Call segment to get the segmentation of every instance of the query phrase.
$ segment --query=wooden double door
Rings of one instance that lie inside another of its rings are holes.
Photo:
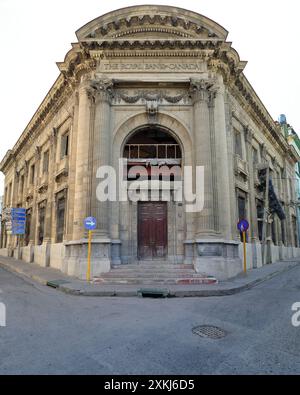
[[[138,258],[147,260],[156,259],[164,259],[167,255],[167,245],[168,241],[167,234],[167,202],[138,202]]]

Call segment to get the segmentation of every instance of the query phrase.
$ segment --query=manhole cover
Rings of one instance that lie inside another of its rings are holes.
[[[203,325],[201,326],[195,327],[192,331],[193,333],[205,338],[218,339],[220,339],[226,336],[227,332],[222,329],[215,326]]]

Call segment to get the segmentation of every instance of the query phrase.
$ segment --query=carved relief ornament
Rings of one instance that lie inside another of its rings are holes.
[[[174,104],[178,103],[184,99],[185,102],[189,100],[189,91],[184,91],[181,93],[173,96],[169,94],[165,91],[156,90],[152,91],[143,90],[137,91],[131,96],[127,91],[120,90],[116,92],[115,97],[116,101],[120,102],[121,100],[127,103],[134,104],[141,100],[144,102],[152,101],[156,101],[160,103],[164,100],[170,103]]]
[[[192,98],[193,102],[201,101],[205,101],[209,102],[213,100],[215,98],[218,88],[215,84],[215,81],[211,81],[202,79],[197,79],[191,78],[190,81],[190,87],[189,91],[190,95]]]
[[[86,90],[88,97],[96,102],[99,101],[105,101],[110,103],[114,95],[113,87],[114,85],[113,81],[109,79],[101,79],[97,80],[93,80],[90,85]]]

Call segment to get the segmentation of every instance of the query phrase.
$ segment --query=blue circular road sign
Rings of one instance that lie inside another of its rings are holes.
[[[249,224],[247,220],[243,219],[244,220],[239,221],[237,225],[238,230],[241,232],[246,232],[249,228]]]
[[[85,218],[84,222],[84,226],[86,230],[95,230],[97,225],[97,223],[96,218],[92,217],[89,217]]]

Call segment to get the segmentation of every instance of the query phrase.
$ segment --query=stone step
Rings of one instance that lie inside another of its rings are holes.
[[[156,267],[152,268],[148,267],[135,267],[129,266],[131,267],[123,268],[112,268],[109,273],[124,273],[122,274],[131,273],[185,273],[187,274],[196,273],[194,269],[186,268],[160,267],[156,268]]]
[[[176,273],[172,272],[158,273],[142,273],[144,272],[138,273],[133,272],[129,273],[122,273],[118,272],[114,273],[110,272],[105,274],[101,275],[101,278],[154,278],[187,278],[192,277],[190,278],[195,278],[200,276],[203,277],[203,275],[194,272],[190,273]]]
[[[96,284],[143,284],[147,285],[156,284],[166,284],[189,285],[194,285],[198,284],[199,285],[204,284],[209,285],[216,284],[217,280],[211,276],[211,278],[205,277],[200,277],[196,278],[164,278],[166,279],[158,278],[154,278],[144,279],[138,278],[115,278],[111,279],[107,278],[96,278],[92,281]]]
[[[195,272],[193,265],[177,264],[172,264],[161,261],[141,261],[143,262],[125,265],[114,265],[111,270],[111,271],[93,279],[93,282],[99,284],[177,284],[186,285],[193,284],[214,284],[218,282],[214,277],[205,275],[205,274]]]
[[[158,265],[135,265],[132,264],[128,265],[116,265],[112,266],[112,270],[122,270],[126,271],[131,269],[134,270],[169,270],[194,270],[194,269],[193,265],[174,265],[170,264]]]

